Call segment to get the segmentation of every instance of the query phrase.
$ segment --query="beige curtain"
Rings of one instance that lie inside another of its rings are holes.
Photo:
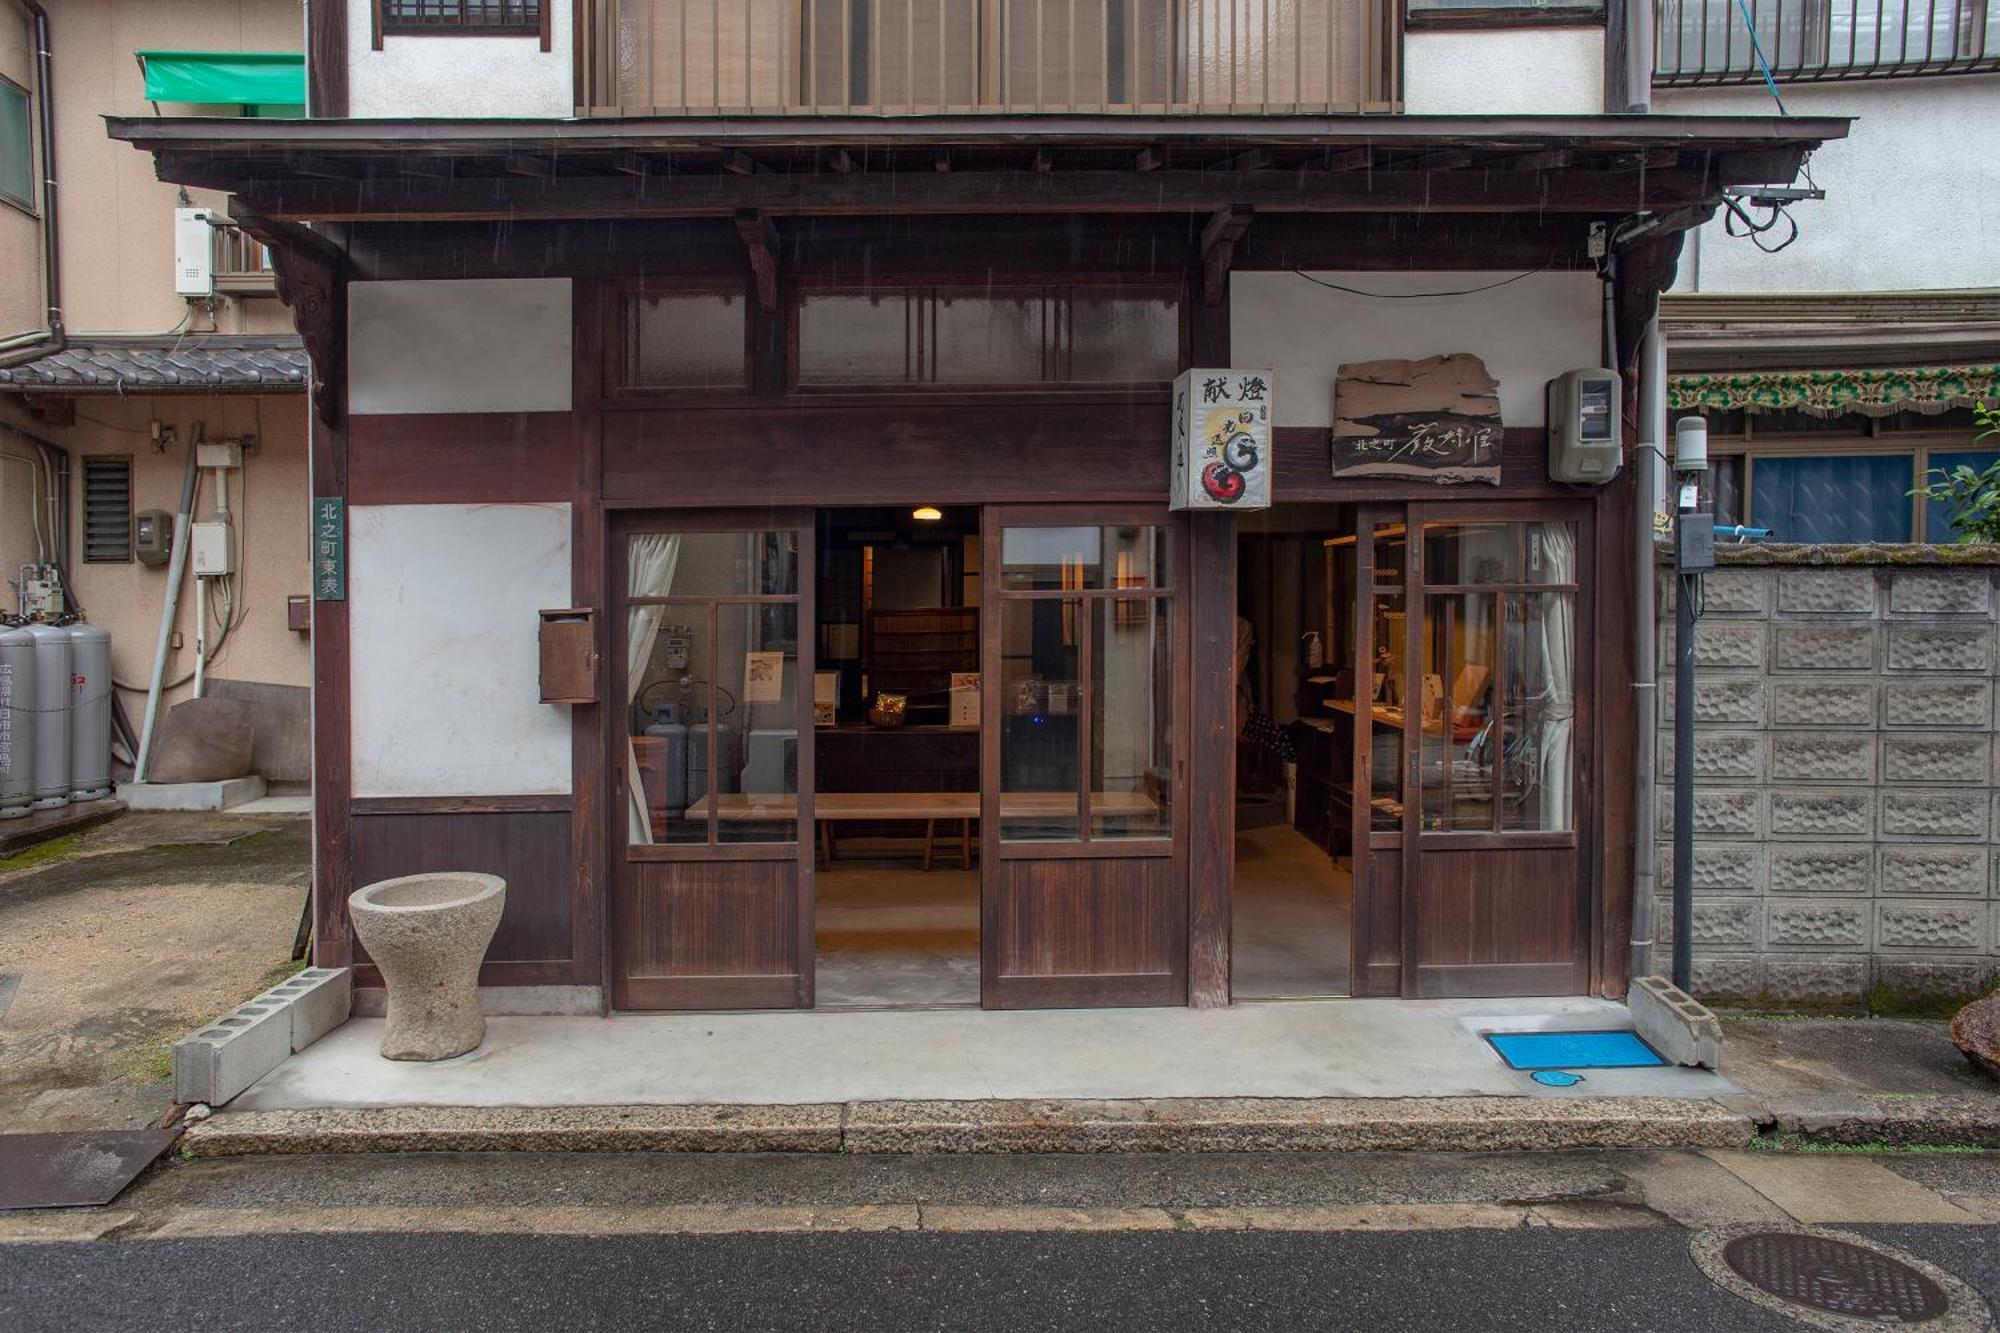
[[[631,536],[628,554],[630,572],[628,595],[663,597],[670,591],[681,546],[680,534],[644,533]],[[643,686],[646,668],[650,662],[665,608],[654,604],[631,607],[627,671],[628,711]],[[631,844],[647,844],[653,841],[641,776],[634,748],[628,739],[628,831]]]
[[[1541,593],[1542,613],[1541,651],[1543,683],[1540,735],[1540,828],[1553,832],[1572,827],[1572,808],[1575,630],[1575,594],[1571,592]],[[1572,583],[1577,575],[1574,527],[1565,521],[1536,524],[1542,542],[1547,582]]]

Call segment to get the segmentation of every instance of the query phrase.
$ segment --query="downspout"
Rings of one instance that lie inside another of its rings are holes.
[[[0,367],[7,367],[58,352],[66,345],[66,333],[62,314],[59,260],[57,189],[52,81],[52,56],[47,12],[37,0],[18,0],[32,17],[37,87],[36,91],[43,198],[42,225],[44,284],[46,296],[46,330],[0,343]]]
[[[1654,0],[1624,0],[1626,19],[1626,89],[1627,105],[1622,109],[1629,114],[1649,114],[1651,86],[1656,57],[1656,19]]]
[[[1635,451],[1634,692],[1635,724],[1634,755],[1633,894],[1629,976],[1634,979],[1652,974],[1653,928],[1657,877],[1655,783],[1658,715],[1655,511],[1658,507],[1658,483],[1664,461],[1666,350],[1657,315],[1647,325],[1639,356],[1639,441]]]

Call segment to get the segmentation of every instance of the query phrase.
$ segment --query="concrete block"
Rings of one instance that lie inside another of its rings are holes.
[[[1760,793],[1754,789],[1701,788],[1694,792],[1693,829],[1697,836],[1756,837],[1760,832]],[[1663,786],[1658,792],[1659,804],[1658,826],[1663,835],[1673,832],[1672,790]]]
[[[1768,886],[1772,894],[1819,895],[1868,895],[1875,885],[1874,850],[1870,845],[1836,845],[1773,846],[1770,850]]]
[[[1983,846],[1960,846],[1890,845],[1880,848],[1879,892],[1889,896],[1935,896],[1958,895],[1983,899],[1989,887],[1989,855]]]
[[[1715,1069],[1721,1066],[1722,1035],[1719,1020],[1712,1012],[1661,976],[1637,977],[1629,989],[1627,1002],[1637,1033],[1666,1060],[1674,1064]]]
[[[1760,782],[1764,776],[1764,741],[1760,732],[1705,731],[1697,732],[1693,753],[1693,770],[1696,781],[1733,782]],[[1673,776],[1676,754],[1673,735],[1669,732],[1658,737],[1659,776],[1663,782],[1670,782]]]
[[[1857,731],[1802,731],[1773,737],[1771,756],[1771,779],[1780,782],[1872,782],[1876,775],[1876,741],[1873,733]]]
[[[1933,783],[1984,783],[1990,779],[1990,742],[1984,734],[1971,735],[1893,735],[1884,738],[1882,745],[1882,777],[1885,782]]]
[[[1777,581],[1777,605],[1779,612],[1830,615],[1873,615],[1877,604],[1876,580],[1873,570],[1857,569],[1798,568],[1780,570]]]
[[[1756,899],[1703,899],[1694,904],[1692,939],[1696,946],[1752,948],[1757,946],[1762,913],[1762,902]],[[1671,905],[1669,901],[1669,928],[1671,921]]]
[[[1888,727],[1958,727],[1985,730],[1991,725],[1992,691],[1990,684],[1983,681],[1954,681],[1947,683],[1893,679],[1884,685],[1883,724]]]
[[[1698,951],[1692,961],[1692,983],[1696,992],[1718,1002],[1752,1002],[1763,992],[1763,961],[1758,955],[1706,954]]]
[[[1864,837],[1874,833],[1875,793],[1867,790],[1777,789],[1770,792],[1770,832],[1773,837]]]
[[[176,783],[124,783],[119,786],[118,795],[132,811],[222,811],[263,797],[266,789],[264,779],[255,775],[219,781]]]
[[[1776,625],[1774,667],[1781,671],[1868,671],[1877,665],[1878,637],[1875,625],[1814,622],[1794,622]]]
[[[1987,911],[1984,903],[1891,901],[1877,903],[1876,947],[1880,949],[1937,950],[1961,951],[1980,950],[1985,946]]]
[[[1882,792],[1881,830],[1884,836],[1985,838],[1988,830],[1989,802],[1985,792],[1904,790],[1888,789]]]
[[[176,1044],[172,1055],[176,1102],[224,1105],[292,1055],[292,1018],[287,1004],[266,1002],[260,995]]]
[[[1766,714],[1766,684],[1762,678],[1751,676],[1718,676],[1704,675],[1696,678],[1694,715],[1697,723],[1745,726],[1763,726]],[[1659,687],[1663,720],[1670,723],[1675,717],[1675,693],[1670,679],[1662,679]]]
[[[288,1007],[291,1018],[291,1049],[293,1053],[301,1051],[346,1022],[352,1013],[353,982],[351,969],[308,968],[272,989],[258,999],[281,1003]]]
[[[1875,724],[1878,686],[1872,682],[1781,680],[1772,682],[1772,725],[1779,727],[1824,728],[1869,728]]]
[[[1870,904],[1858,901],[1827,902],[1807,899],[1803,900],[1773,900],[1769,905],[1767,917],[1767,940],[1772,946],[1865,948],[1869,943]]]
[[[1768,568],[1717,568],[1705,576],[1702,596],[1703,614],[1740,615],[1769,615],[1775,578]],[[1656,604],[1670,623],[1676,610],[1677,582],[1670,572],[1662,572]]]
[[[1764,989],[1770,1003],[1815,1006],[1859,1007],[1864,1003],[1869,979],[1868,958],[1853,956],[1773,956],[1766,959]]]
[[[1992,664],[1992,634],[1989,626],[1975,627],[1899,624],[1889,627],[1887,667],[1895,671],[1935,671],[1988,672]]]
[[[1889,608],[1892,615],[1943,614],[1983,615],[1992,611],[1992,573],[1986,567],[1974,567],[1962,569],[1928,570],[1899,570],[1891,574]]]
[[[1756,892],[1763,884],[1764,847],[1760,844],[1719,842],[1703,839],[1695,844],[1690,881],[1696,892]],[[1672,884],[1674,862],[1671,843],[1660,843],[1657,853],[1657,873],[1662,884]]]
[[[1753,620],[1713,620],[1703,617],[1695,637],[1695,655],[1697,667],[1701,669],[1762,669],[1767,656],[1767,627],[1764,622]],[[1677,663],[1675,627],[1670,622],[1660,628],[1658,638],[1659,670],[1669,676]]]
[[[1878,1007],[1892,1011],[1918,1009],[1949,1011],[1991,990],[1999,970],[1990,959],[1965,958],[1943,959],[1883,957],[1874,960],[1873,986]]]

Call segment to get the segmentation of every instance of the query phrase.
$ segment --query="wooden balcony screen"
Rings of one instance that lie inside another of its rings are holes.
[[[1394,110],[1399,0],[580,0],[588,9],[579,63],[582,113],[631,115],[802,114],[1357,112]]]

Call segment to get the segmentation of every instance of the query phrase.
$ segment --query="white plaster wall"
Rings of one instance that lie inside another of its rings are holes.
[[[1812,175],[1829,197],[1790,209],[1802,228],[1798,241],[1776,254],[1765,254],[1747,239],[1729,238],[1718,220],[1691,237],[1682,259],[1676,290],[1735,293],[1827,293],[2000,287],[2000,154],[2000,74],[1784,87],[1785,106],[1793,116],[1856,116],[1848,139],[1827,143],[1811,160]],[[1655,111],[1680,114],[1772,114],[1775,105],[1762,88],[1655,91]]]
[[[568,411],[571,405],[572,363],[571,285],[569,279],[482,279],[474,280],[357,282],[349,286],[349,403],[355,414]]]
[[[1404,39],[1405,113],[1411,115],[1478,114],[1598,115],[1604,111],[1603,27],[1407,33]]]
[[[354,794],[359,797],[569,793],[571,786],[571,727],[568,707],[539,703],[538,610],[571,605],[570,507],[566,504],[441,505],[351,507],[348,557]]]
[[[1351,295],[1318,285],[1294,273],[1241,271],[1231,275],[1231,364],[1274,370],[1277,423],[1286,426],[1328,426],[1332,423],[1333,391],[1338,365],[1349,362],[1467,352],[1479,355],[1498,382],[1503,425],[1528,428],[1545,424],[1544,385],[1562,371],[1601,364],[1601,283],[1589,272],[1538,273],[1478,295],[1406,298],[1413,294],[1471,290],[1515,276],[1506,272],[1314,273],[1314,277],[1382,296],[1383,300]]]
[[[475,118],[557,118],[573,116],[572,0],[550,0],[551,50],[543,52],[537,37],[385,36],[382,50],[372,50],[371,5],[362,0],[347,6],[350,113],[355,118],[414,117]]]

